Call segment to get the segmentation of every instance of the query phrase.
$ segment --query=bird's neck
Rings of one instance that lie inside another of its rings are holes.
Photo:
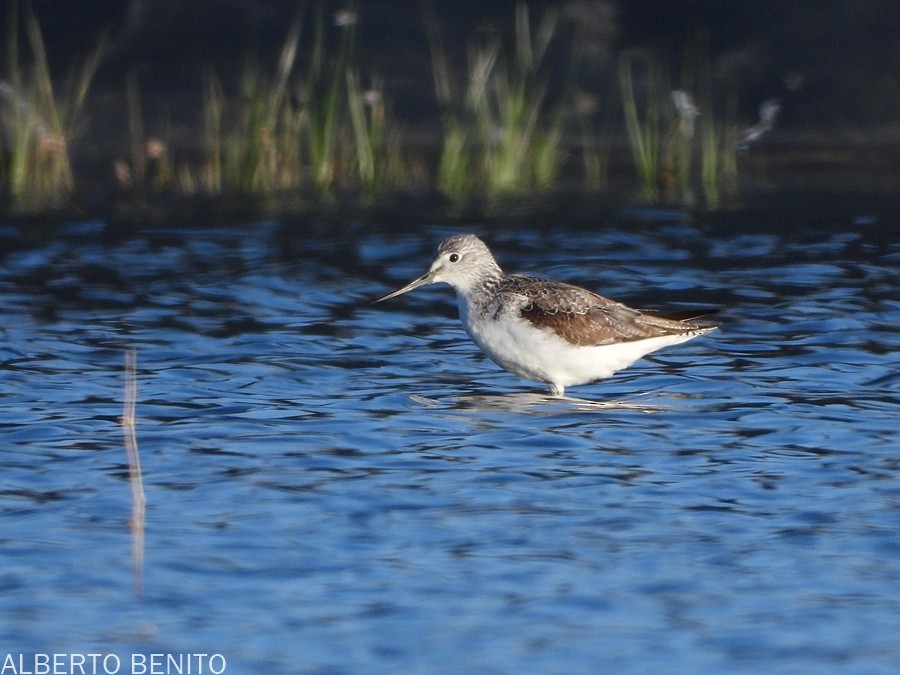
[[[499,284],[504,275],[501,269],[495,264],[482,268],[477,275],[473,275],[463,283],[456,284],[455,289],[461,300],[463,299],[471,303],[477,299],[491,295]]]
[[[486,269],[476,277],[472,278],[467,284],[455,286],[461,318],[467,323],[466,317],[475,316],[482,316],[492,312],[491,308],[497,302],[497,289],[504,277],[502,270],[496,265],[490,269]]]

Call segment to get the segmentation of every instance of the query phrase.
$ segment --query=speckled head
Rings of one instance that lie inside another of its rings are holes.
[[[482,285],[487,281],[502,276],[502,272],[487,246],[477,236],[470,234],[450,236],[440,244],[435,258],[427,272],[405,286],[375,301],[380,302],[400,295],[422,286],[434,283],[447,283],[460,293],[465,294]]]

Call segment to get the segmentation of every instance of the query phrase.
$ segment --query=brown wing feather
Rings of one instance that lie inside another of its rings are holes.
[[[576,286],[528,277],[515,275],[508,277],[508,285],[503,291],[521,296],[525,301],[521,308],[521,316],[537,327],[548,328],[567,341],[578,346],[594,346],[678,334],[706,332],[714,327],[649,315]]]

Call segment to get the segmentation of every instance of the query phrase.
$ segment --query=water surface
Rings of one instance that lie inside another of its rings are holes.
[[[157,653],[221,653],[232,673],[811,672],[893,673],[900,667],[900,374],[900,248],[897,213],[875,203],[847,214],[821,210],[798,223],[796,207],[708,216],[663,212],[618,213],[584,227],[565,223],[399,227],[384,223],[325,226],[265,221],[222,229],[188,223],[121,233],[101,222],[74,223],[37,242],[12,229],[2,230],[0,381],[0,641],[7,653],[66,652]],[[652,355],[606,382],[568,389],[572,399],[548,399],[542,387],[500,370],[478,353],[459,326],[451,290],[435,285],[375,307],[369,301],[422,273],[441,237],[460,230],[484,234],[504,267],[576,282],[638,307],[719,307],[720,331]],[[138,357],[137,433],[147,496],[142,591],[135,590],[129,522],[131,506],[122,429],[123,353],[130,348]]]

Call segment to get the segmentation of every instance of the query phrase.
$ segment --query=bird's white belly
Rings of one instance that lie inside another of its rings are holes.
[[[603,379],[628,366],[641,357],[665,346],[685,341],[695,336],[689,334],[659,337],[595,346],[576,346],[563,339],[547,328],[539,329],[523,318],[506,316],[498,320],[486,319],[471,322],[464,311],[460,313],[464,326],[475,343],[498,365],[525,378],[566,387]]]

